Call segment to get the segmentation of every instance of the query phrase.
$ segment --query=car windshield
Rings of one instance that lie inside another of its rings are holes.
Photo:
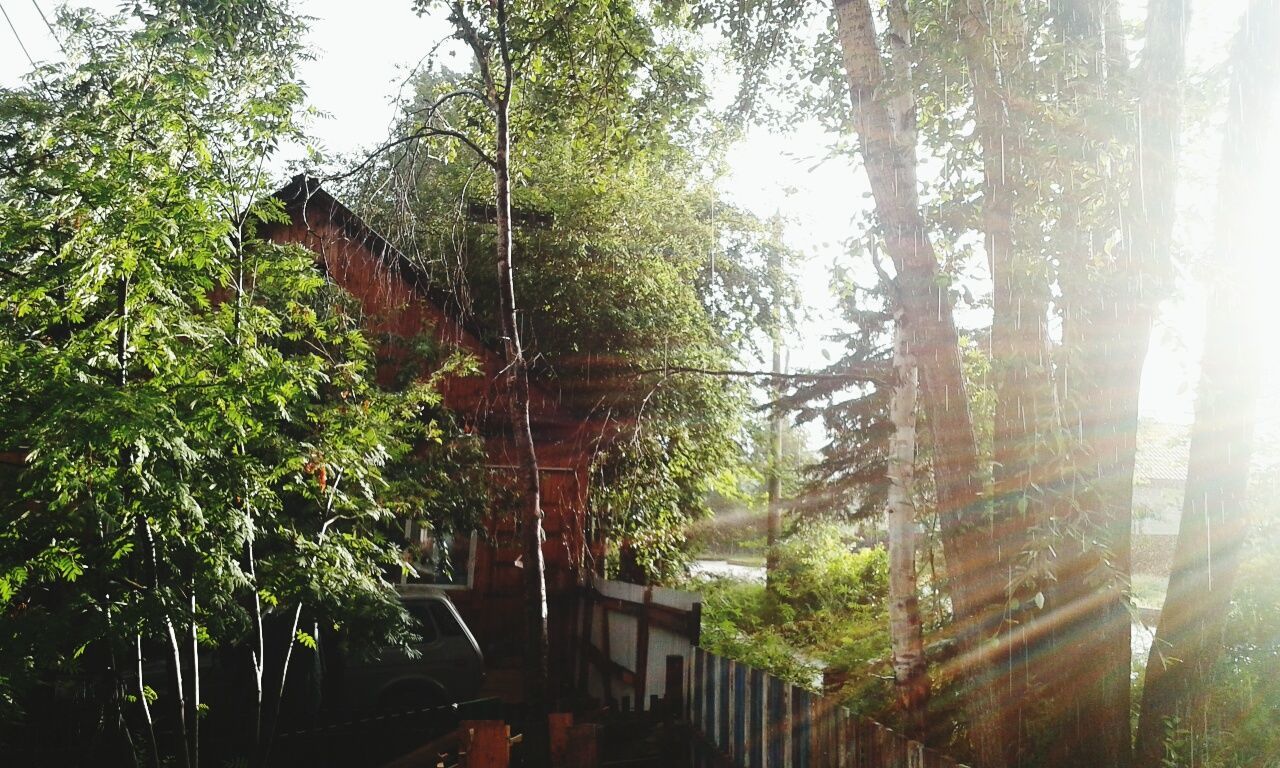
[[[442,602],[432,600],[429,604],[430,612],[441,634],[447,637],[457,637],[463,635],[463,631],[452,611]]]

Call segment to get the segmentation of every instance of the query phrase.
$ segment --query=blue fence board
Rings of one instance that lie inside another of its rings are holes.
[[[749,672],[749,706],[747,730],[748,734],[747,739],[748,743],[747,764],[749,768],[762,768],[763,762],[764,722],[765,703],[763,698],[764,682],[764,673],[760,670],[752,668]]]
[[[833,700],[791,685],[757,669],[698,649],[690,660],[690,720],[706,749],[694,749],[696,768],[938,768],[965,768],[951,759],[873,721],[851,715]]]

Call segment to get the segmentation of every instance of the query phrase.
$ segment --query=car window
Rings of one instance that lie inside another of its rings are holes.
[[[405,606],[413,621],[413,633],[420,635],[422,644],[432,643],[438,639],[438,633],[427,606],[421,603],[413,603]]]
[[[463,635],[463,631],[454,615],[444,603],[439,601],[431,601],[429,605],[430,611],[441,634],[447,637],[457,637]]]

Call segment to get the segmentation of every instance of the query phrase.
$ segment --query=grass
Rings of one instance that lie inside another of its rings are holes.
[[[733,565],[753,567],[763,567],[766,563],[766,557],[764,553],[740,552],[725,552],[705,551],[697,554],[695,558],[705,560],[723,560]]]
[[[1131,584],[1133,599],[1136,605],[1149,608],[1159,609],[1163,606],[1167,585],[1167,577],[1153,574],[1133,574],[1131,578]]]

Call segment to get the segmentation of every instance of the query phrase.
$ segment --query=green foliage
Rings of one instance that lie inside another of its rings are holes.
[[[812,690],[821,683],[823,669],[848,674],[849,682],[838,694],[847,705],[862,713],[887,713],[891,684],[885,677],[890,652],[886,603],[887,598],[888,560],[884,548],[854,550],[838,526],[814,525],[786,539],[780,547],[773,596],[760,584],[708,579],[695,586],[703,595],[703,645],[716,653],[735,658]]]
[[[1274,575],[1280,567],[1280,530],[1274,504],[1268,504],[1261,529],[1251,534],[1245,545],[1245,559],[1237,579],[1230,612],[1222,634],[1225,651],[1203,683],[1207,693],[1202,707],[1167,722],[1166,765],[1179,767],[1197,765],[1209,768],[1243,768],[1247,766],[1274,766],[1280,751],[1280,632],[1280,585]]]
[[[806,663],[802,650],[784,633],[783,629],[768,620],[768,599],[763,585],[726,579],[703,579],[691,585],[703,595],[701,646],[714,653],[741,661],[795,684],[814,689],[821,674],[821,663]]]
[[[802,496],[808,500],[803,511],[805,518],[848,519],[878,515],[887,501],[887,451],[892,428],[888,415],[890,387],[867,384],[851,386],[848,382],[835,377],[797,388],[784,399],[786,406],[795,409],[798,423],[820,421],[830,439],[819,451],[819,459],[806,468],[807,486]],[[841,353],[823,372],[833,374],[868,365],[890,366],[892,357],[892,323],[891,287],[879,281],[863,286],[847,268],[837,265],[833,272],[833,283],[845,327],[829,338],[843,346]]]
[[[627,543],[650,578],[670,578],[682,569],[685,524],[706,511],[706,499],[738,462],[747,389],[730,378],[675,372],[671,368],[725,369],[766,330],[787,321],[793,293],[779,266],[786,252],[774,228],[725,203],[716,189],[717,147],[708,148],[705,133],[692,119],[704,98],[687,35],[630,3],[596,2],[559,6],[513,5],[509,21],[517,80],[511,103],[513,196],[516,211],[514,287],[521,313],[521,336],[537,377],[568,410],[592,420],[598,438],[591,505],[612,540]],[[420,77],[388,150],[342,190],[372,222],[411,252],[431,278],[491,342],[499,336],[497,267],[491,226],[465,214],[470,204],[492,200],[492,178],[457,136],[432,134],[446,125],[463,131],[475,147],[492,147],[493,121],[479,98],[489,84],[482,69],[459,73],[433,68]],[[464,4],[465,23],[450,9],[455,26],[470,24],[486,50],[497,44],[494,15],[486,4]],[[443,4],[423,2],[420,10],[441,10]]]
[[[780,461],[774,468],[770,450],[771,436],[770,415],[758,412],[748,418],[745,430],[745,452],[736,466],[726,467],[708,500],[712,515],[694,522],[687,530],[689,551],[718,555],[746,554],[763,558],[767,542],[767,524],[768,480],[771,472],[778,471],[782,499],[801,499],[806,490],[804,470],[813,460],[805,445],[805,435],[788,423],[782,423],[782,444]]]
[[[431,382],[385,391],[375,385],[374,351],[351,299],[325,280],[308,250],[259,240],[258,226],[282,219],[263,167],[280,143],[299,138],[302,89],[294,71],[303,28],[283,2],[203,3],[173,1],[133,5],[130,15],[108,18],[72,11],[60,16],[68,62],[43,68],[21,89],[0,93],[0,302],[0,449],[22,456],[22,465],[0,478],[0,687],[12,716],[51,673],[83,680],[105,713],[139,699],[121,671],[161,659],[135,656],[178,633],[211,650],[258,642],[259,628],[284,635],[255,657],[277,680],[286,663],[275,647],[316,644],[310,626],[340,629],[357,645],[407,640],[407,624],[385,574],[399,570],[399,552],[385,534],[411,509],[445,526],[473,511],[475,492],[441,501],[431,479],[451,476],[463,483],[479,449],[445,447],[457,438]],[[194,721],[204,705],[189,697],[186,713],[163,694],[156,707],[164,722]],[[193,664],[186,642],[174,666]]]

